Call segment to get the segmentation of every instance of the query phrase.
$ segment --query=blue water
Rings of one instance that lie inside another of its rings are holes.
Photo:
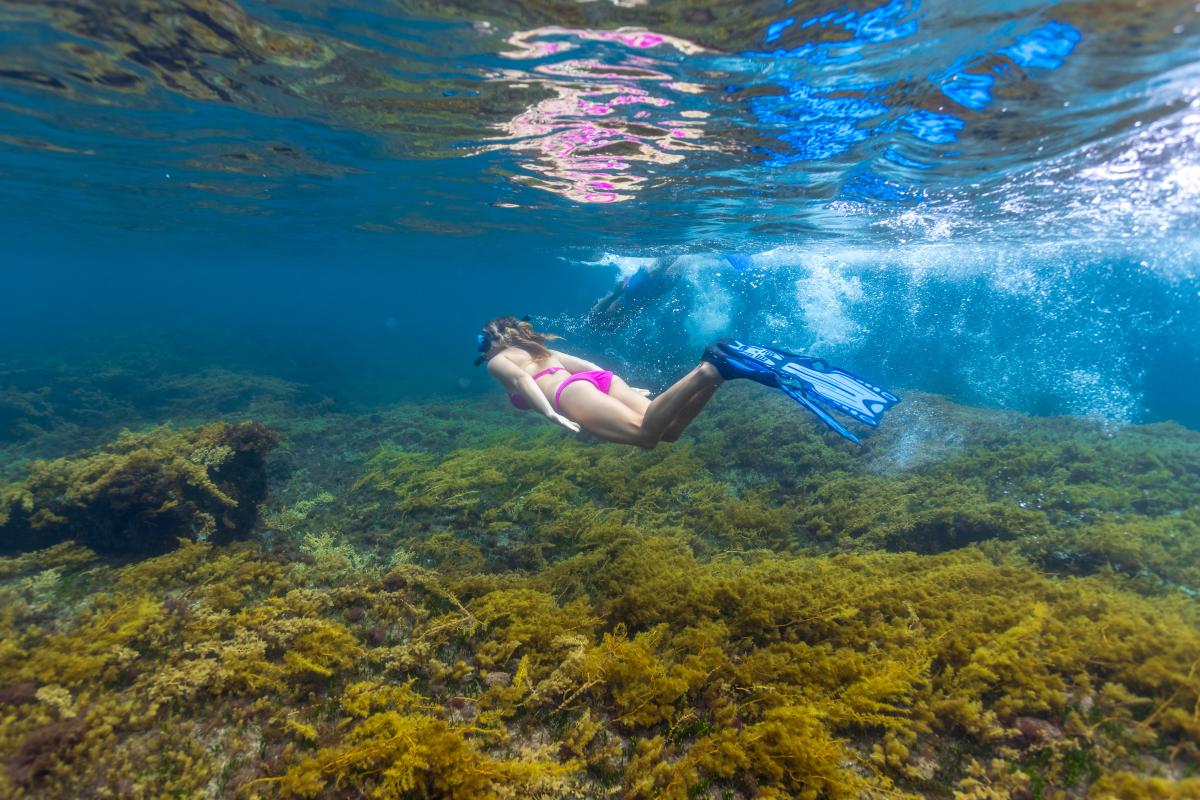
[[[0,6],[0,233],[4,238],[0,384],[31,392],[58,372],[158,348],[184,368],[218,364],[298,381],[346,406],[495,391],[471,364],[475,330],[492,315],[524,314],[642,385],[665,386],[710,340],[726,333],[817,353],[897,389],[939,392],[963,403],[1125,421],[1175,420],[1200,428],[1200,64],[1200,14],[1193,2],[960,3],[666,2],[633,3],[213,2],[16,2]],[[671,287],[606,327],[589,317],[590,304],[640,267],[672,271]]]

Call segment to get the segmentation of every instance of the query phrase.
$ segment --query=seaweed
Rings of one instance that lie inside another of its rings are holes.
[[[70,539],[99,553],[156,553],[171,548],[179,535],[222,542],[248,534],[257,520],[257,504],[266,497],[264,457],[279,438],[259,423],[219,424],[176,431],[166,426],[142,433],[125,432],[112,444],[89,456],[33,462],[23,482],[0,486],[0,550],[8,552],[37,549]]]
[[[927,400],[929,410],[962,423],[958,440],[904,466],[886,429],[857,455],[823,434],[795,426],[769,403],[757,418],[720,406],[679,444],[643,452],[572,441],[519,422],[505,429],[477,406],[450,404],[414,423],[414,407],[376,413],[370,427],[387,433],[382,447],[357,431],[360,419],[334,414],[285,426],[309,462],[281,476],[266,500],[266,524],[243,541],[183,536],[165,553],[125,563],[68,542],[0,561],[0,792],[8,796],[90,796],[99,785],[125,795],[460,797],[1187,797],[1194,794],[1200,732],[1200,606],[1193,594],[1197,436],[1166,425],[1103,432],[1082,423],[984,414]],[[193,433],[162,431],[141,445],[167,465],[198,450]],[[768,453],[741,449],[757,425],[780,438]],[[136,447],[71,460],[116,459]],[[358,449],[320,444],[358,441]]]

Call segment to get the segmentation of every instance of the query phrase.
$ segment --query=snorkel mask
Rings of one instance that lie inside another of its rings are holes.
[[[496,338],[494,334],[486,329],[482,329],[476,336],[477,352],[482,354],[474,360],[474,365],[478,366],[487,360],[486,354],[491,348]],[[525,315],[519,320],[523,322],[527,322],[531,319],[530,315]]]
[[[490,349],[495,336],[489,331],[484,330],[476,335],[477,351],[482,354],[474,360],[475,367],[481,365],[486,358],[486,354]]]

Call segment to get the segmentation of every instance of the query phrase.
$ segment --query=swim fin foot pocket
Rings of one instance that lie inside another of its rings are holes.
[[[761,345],[750,344],[727,338],[720,340],[706,349],[702,359],[714,364],[724,379],[747,378],[782,391],[816,415],[830,428],[851,441],[859,444],[859,439],[829,414],[829,410],[844,414],[874,428],[884,412],[899,402],[899,398],[861,378],[831,365],[822,359],[797,354]]]
[[[731,355],[722,350],[721,343],[732,340],[720,340],[722,341],[708,346],[702,356],[702,360],[707,361],[715,366],[723,379],[730,380],[741,378],[748,378],[775,388],[779,388],[778,378],[775,372],[769,368],[753,361],[745,362],[736,355]]]

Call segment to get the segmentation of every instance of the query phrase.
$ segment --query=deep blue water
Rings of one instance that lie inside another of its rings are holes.
[[[0,5],[0,234],[4,238],[0,384],[35,385],[54,369],[94,363],[149,341],[184,365],[225,364],[305,382],[347,404],[494,391],[471,365],[474,332],[491,315],[523,314],[644,385],[664,386],[717,335],[732,334],[817,353],[895,388],[940,392],[966,403],[1139,421],[1173,419],[1200,428],[1200,14],[1193,2],[970,3],[658,2],[422,3],[180,0],[176,2],[19,2]],[[604,321],[588,315],[591,303],[640,267],[671,277],[652,298]]]

